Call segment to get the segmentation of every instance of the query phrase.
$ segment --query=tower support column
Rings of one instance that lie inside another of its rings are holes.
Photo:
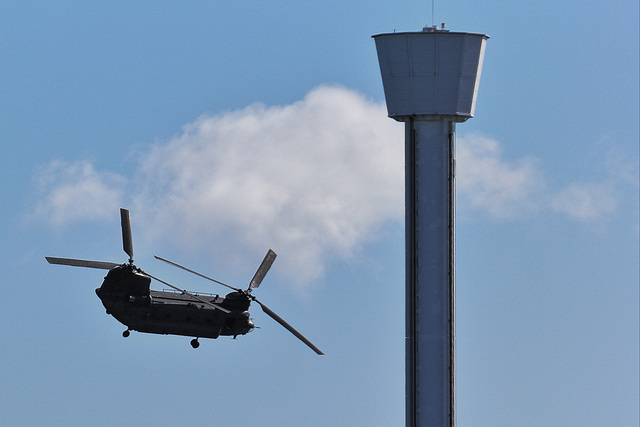
[[[405,124],[406,212],[406,408],[407,426],[455,426],[454,361],[455,348],[454,309],[454,165],[455,123],[450,121],[436,121],[411,118]]]

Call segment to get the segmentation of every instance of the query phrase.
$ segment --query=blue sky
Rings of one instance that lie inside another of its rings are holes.
[[[0,91],[2,280],[5,296],[0,322],[4,344],[0,353],[0,418],[8,425],[147,425],[384,426],[404,424],[404,323],[403,126],[387,118],[372,34],[420,30],[423,25],[445,21],[449,29],[489,34],[475,118],[457,126],[457,417],[459,426],[638,425],[638,3],[546,2],[436,2],[433,20],[430,2],[192,2],[185,4],[165,2],[3,2],[0,6]],[[104,272],[47,265],[44,255],[122,262],[118,208],[131,208],[136,264],[155,275],[189,290],[225,292],[152,259],[154,254],[172,259],[228,283],[245,286],[270,246],[280,255],[256,295],[327,353],[320,358],[254,306],[251,315],[260,329],[237,339],[202,340],[199,350],[191,349],[188,338],[137,334],[122,339],[123,326],[106,314],[94,292]]]

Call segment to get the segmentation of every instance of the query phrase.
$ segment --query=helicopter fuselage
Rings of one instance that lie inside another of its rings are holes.
[[[151,278],[142,273],[134,265],[124,264],[112,269],[108,272],[100,288],[95,289],[107,312],[131,330],[148,333],[208,338],[216,338],[221,335],[226,336],[244,335],[253,329],[254,325],[249,316],[250,299],[241,292],[231,292],[225,297],[208,294],[195,294],[200,298],[224,308],[228,313],[195,299],[191,295],[173,291],[159,291],[150,289]]]

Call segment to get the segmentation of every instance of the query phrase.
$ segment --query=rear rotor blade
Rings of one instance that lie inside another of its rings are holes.
[[[262,281],[269,270],[275,259],[277,255],[273,250],[269,249],[265,257],[262,262],[251,281],[249,286],[249,290],[259,287]]]
[[[185,290],[179,288],[167,282],[153,276],[145,272],[141,272],[151,278],[178,291],[187,296],[204,304],[214,308],[228,314],[230,311],[219,305],[212,303],[201,297],[193,294]]]
[[[243,292],[242,290],[229,285],[209,277],[190,269],[168,260],[157,256],[153,256],[157,259],[179,268],[196,275],[203,278],[224,286],[239,292]]]
[[[324,353],[320,350],[305,337],[283,319],[261,302],[254,298],[252,299],[259,304],[264,312],[288,330],[299,339],[303,342],[315,352],[319,355],[324,355]]]
[[[49,257],[45,257],[47,261],[51,264],[66,265],[71,266],[92,268],[109,270],[119,265],[119,264],[108,262],[96,261],[73,259],[63,258]]]
[[[122,208],[120,209],[121,215],[121,223],[123,243],[123,248],[125,252],[129,255],[129,262],[133,264],[133,248],[131,227],[130,220],[130,212],[126,209]]]

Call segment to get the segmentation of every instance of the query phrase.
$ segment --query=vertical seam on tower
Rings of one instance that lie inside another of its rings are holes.
[[[450,359],[449,363],[450,387],[450,394],[449,398],[450,410],[450,425],[455,427],[455,327],[455,122],[449,122],[449,221],[449,318],[449,336],[450,344],[449,355]]]
[[[406,203],[406,218],[409,232],[406,236],[407,256],[406,286],[405,293],[407,313],[406,325],[409,342],[408,350],[410,355],[407,361],[408,365],[405,369],[410,369],[410,378],[411,384],[407,384],[408,388],[407,393],[408,400],[407,415],[410,425],[417,427],[417,420],[414,416],[417,410],[417,357],[416,359],[418,341],[416,335],[417,328],[416,321],[416,295],[417,255],[416,223],[415,219],[417,206],[416,175],[416,131],[414,127],[414,118],[409,118],[409,137],[407,142],[406,155],[407,178],[405,195]]]

